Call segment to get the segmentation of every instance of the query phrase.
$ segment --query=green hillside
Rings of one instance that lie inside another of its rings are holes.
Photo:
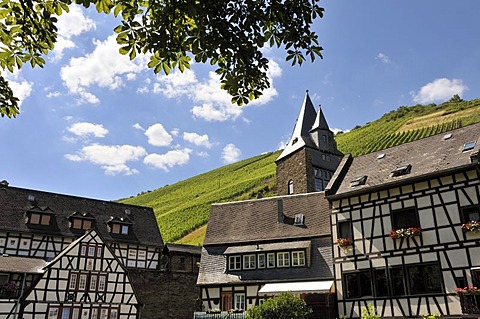
[[[241,200],[256,198],[260,191],[264,197],[275,195],[275,165],[274,161],[279,155],[278,151],[237,162],[162,188],[120,201],[124,203],[147,206],[154,209],[164,242],[180,242],[198,245],[202,244],[208,219],[211,203]],[[356,156],[397,145],[470,124],[480,122],[480,99],[468,101],[462,101],[457,96],[447,102],[439,105],[432,104],[425,106],[419,105],[408,107],[403,106],[386,114],[377,120],[355,128],[349,132],[335,135],[338,147],[344,154],[349,153]]]
[[[123,203],[153,207],[164,241],[169,242],[177,241],[186,235],[207,224],[211,203],[241,200],[256,198],[260,191],[264,197],[274,195],[272,190],[275,184],[275,165],[274,160],[279,156],[279,152],[261,155],[228,165],[168,186],[127,199],[119,200]],[[203,243],[204,231],[194,238],[189,238],[187,243],[198,244]]]

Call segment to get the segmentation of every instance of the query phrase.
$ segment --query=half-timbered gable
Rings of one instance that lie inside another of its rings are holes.
[[[47,260],[51,260],[67,247],[70,243],[90,229],[95,228],[126,266],[130,268],[149,269],[157,269],[163,244],[153,211],[149,208],[64,195],[0,185],[0,254],[7,254],[16,256],[37,257]]]
[[[304,296],[309,304],[315,309],[317,317],[328,318],[330,310],[335,310],[334,302],[328,297],[333,281],[333,273],[331,255],[331,239],[329,221],[328,204],[322,192],[260,199],[256,200],[213,205],[202,251],[199,275],[197,283],[201,288],[201,297],[205,311],[216,308],[225,311],[232,309],[247,309],[262,302],[264,298],[283,291],[291,290]]]
[[[130,282],[126,269],[97,232],[93,228],[72,243],[44,267],[42,276],[23,299],[23,307],[22,312],[23,318],[59,318],[78,319],[89,318],[94,319],[99,318],[120,319],[137,318],[140,303]]]
[[[202,247],[198,246],[181,244],[175,244],[166,244],[162,252],[163,257],[162,258],[163,261],[161,266],[162,270],[169,272],[177,272],[198,273],[199,266]]]
[[[331,218],[334,249],[335,288],[337,293],[339,316],[360,317],[361,308],[371,302],[383,317],[409,317],[436,313],[446,317],[452,317],[480,313],[478,296],[470,289],[463,287],[480,285],[480,232],[479,196],[480,192],[479,147],[480,123],[355,158],[345,155],[326,192],[332,208]]]

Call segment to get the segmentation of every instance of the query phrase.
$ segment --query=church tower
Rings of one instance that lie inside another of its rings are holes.
[[[278,195],[296,194],[320,191],[323,191],[331,178],[339,163],[343,155],[337,148],[333,133],[329,128],[321,108],[317,112],[314,107],[307,91],[305,98],[298,117],[290,140],[281,154],[276,160],[277,182],[277,191]]]

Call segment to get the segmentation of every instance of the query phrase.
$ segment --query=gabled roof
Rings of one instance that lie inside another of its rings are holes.
[[[323,192],[273,197],[254,200],[217,204],[212,205],[204,245],[231,243],[242,243],[286,239],[297,239],[330,234],[329,205]],[[292,224],[296,214],[303,214],[305,226],[296,226]],[[278,222],[279,210],[279,203],[281,203],[285,222]]]
[[[91,199],[66,195],[0,185],[0,231],[10,231],[14,232],[47,234],[78,238],[83,232],[69,228],[69,218],[76,215],[91,216],[95,218],[95,226],[100,235],[108,242],[131,243],[162,247],[163,243],[153,210],[151,208],[122,204],[114,202]],[[29,227],[25,220],[27,211],[45,212],[42,207],[47,207],[55,222],[54,227]],[[127,219],[132,222],[130,235],[111,234],[106,223],[113,218],[115,220]],[[27,199],[34,198],[34,202]]]
[[[201,254],[202,248],[201,246],[188,245],[184,244],[175,244],[169,243],[165,245],[165,246],[162,253],[167,256],[169,253],[181,253],[188,254],[197,255],[199,256]]]
[[[309,96],[307,91],[304,101],[299,114],[291,137],[288,143],[285,148],[276,161],[277,161],[291,154],[305,146],[316,147],[315,143],[313,141],[310,136],[310,131],[314,125],[315,121],[317,117],[317,113]]]
[[[450,131],[451,137],[446,133],[439,134],[354,158],[349,155],[344,157],[326,190],[328,198],[342,197],[400,184],[414,182],[432,175],[442,174],[468,167],[474,168],[471,156],[477,153],[480,148],[480,123]],[[475,148],[463,152],[465,143],[476,141]],[[365,184],[354,186],[353,181],[366,175]],[[406,174],[395,176],[394,170],[401,171],[410,171]],[[478,153],[475,158],[478,162]]]

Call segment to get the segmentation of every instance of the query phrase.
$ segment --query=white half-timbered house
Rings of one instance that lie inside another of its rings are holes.
[[[479,298],[469,286],[480,287],[480,233],[473,230],[478,229],[480,188],[479,149],[480,124],[475,124],[443,134],[433,136],[355,158],[348,155],[343,158],[326,191],[332,209],[331,216],[334,258],[335,286],[337,294],[339,316],[359,317],[363,307],[370,303],[374,305],[382,317],[418,317],[426,313],[439,314],[443,317],[465,317],[476,318],[480,315]]]
[[[42,318],[55,319],[59,318],[78,319],[129,319],[138,318],[141,305],[130,282],[126,269],[93,228],[72,243],[43,268],[43,275],[31,288],[22,300],[20,317],[26,319]]]
[[[115,267],[120,271],[123,266],[132,271],[157,270],[163,243],[153,211],[149,208],[46,192],[12,187],[5,182],[0,184],[0,249],[1,261],[9,259],[10,270],[0,267],[0,282],[5,281],[0,290],[5,291],[4,287],[16,290],[16,295],[12,298],[13,294],[0,293],[0,304],[9,303],[14,299],[25,301],[26,294],[34,285],[39,277],[37,271],[37,262],[50,262],[45,269],[50,273],[54,271],[53,262],[71,248],[71,244],[91,229],[95,229],[96,238],[101,238],[103,243],[98,246],[93,245],[81,246],[86,249],[89,268],[106,265],[109,261],[103,261],[103,257],[112,256],[109,260],[120,265]],[[108,313],[107,317],[103,315],[99,318],[121,318],[123,307],[115,306],[113,311]],[[108,283],[109,277],[105,278],[99,275],[96,279],[98,284],[105,279],[105,294],[110,293],[110,289],[117,289],[118,286]],[[18,263],[24,265],[26,271],[21,274],[15,274],[13,261],[18,257]],[[83,279],[85,269],[78,263],[78,280]],[[0,313],[0,317],[10,318],[12,307]],[[77,310],[73,310],[66,318],[71,319],[76,318]],[[35,297],[30,296],[29,307],[35,307]],[[58,308],[58,318],[62,318],[62,308]],[[118,283],[128,292],[123,280]],[[66,268],[63,272],[55,270],[59,274],[65,275]],[[98,311],[105,311],[101,308],[91,306]],[[48,289],[52,288],[53,281],[48,284]],[[57,260],[56,265],[63,263]],[[115,293],[115,301],[119,298]],[[88,286],[91,281],[85,282]]]
[[[323,192],[319,192],[228,203],[216,204],[212,206],[201,258],[199,274],[197,284],[201,290],[201,298],[204,311],[216,309],[223,311],[234,309],[248,309],[262,302],[266,298],[286,290],[302,296],[314,310],[315,318],[335,318],[335,310],[334,295],[331,291],[333,283],[333,274],[331,254],[332,246],[331,241],[328,204]],[[196,314],[201,319],[202,313]]]

